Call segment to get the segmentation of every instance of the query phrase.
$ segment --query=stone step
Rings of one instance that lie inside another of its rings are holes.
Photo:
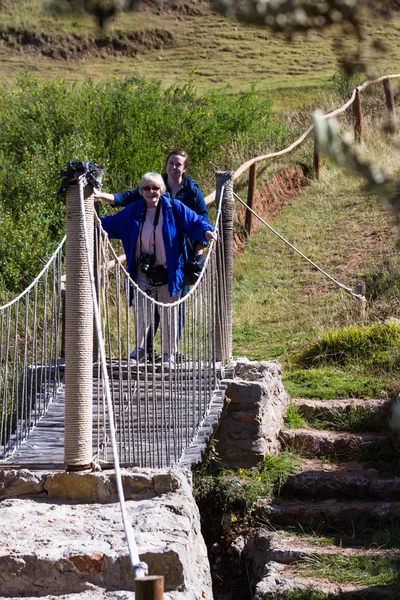
[[[340,501],[333,498],[325,500],[301,502],[281,499],[271,502],[261,501],[255,515],[262,520],[282,526],[312,525],[310,526],[326,529],[330,527],[361,527],[367,524],[375,525],[390,523],[400,518],[400,501],[372,501],[354,500]]]
[[[293,429],[282,428],[279,435],[280,440],[283,448],[286,448],[305,456],[314,456],[318,457],[334,455],[343,458],[343,460],[348,460],[358,457],[363,450],[374,446],[378,447],[388,440],[388,434],[372,433],[337,432],[333,431],[308,429],[303,428]]]
[[[333,600],[346,599],[353,600],[357,599],[364,600],[398,600],[400,596],[400,590],[397,585],[380,587],[374,586],[364,586],[357,583],[339,583],[317,578],[306,578],[292,571],[292,569],[278,563],[271,562],[265,565],[266,576],[255,586],[255,593],[252,600],[285,600],[286,597],[285,593],[303,592],[301,597],[306,599],[311,592],[317,590]],[[290,594],[290,598],[294,597]]]
[[[305,419],[310,420],[319,419],[323,418],[329,420],[329,418],[345,411],[354,410],[364,415],[373,415],[384,420],[389,417],[391,410],[391,401],[387,399],[372,399],[368,400],[351,398],[349,399],[338,399],[325,401],[308,399],[292,399],[291,404],[295,405],[299,412]]]
[[[400,477],[392,476],[382,477],[377,469],[364,468],[358,463],[353,462],[343,463],[329,463],[322,461],[311,460],[304,461],[301,467],[301,471],[288,477],[286,482],[279,492],[281,496],[292,496],[297,499],[309,498],[313,499],[322,498],[349,498],[393,500],[400,500]]]
[[[262,574],[264,564],[271,561],[288,565],[315,556],[331,556],[335,555],[352,557],[357,556],[400,556],[400,549],[365,548],[364,538],[358,542],[357,538],[351,539],[351,546],[343,542],[343,537],[338,535],[338,544],[328,543],[326,538],[315,535],[297,535],[283,530],[271,531],[260,527],[252,533],[247,539],[243,549],[244,556],[251,566],[252,573],[257,577]]]
[[[349,547],[345,548],[331,544],[323,545],[317,536],[291,535],[284,531],[270,531],[262,528],[257,530],[247,538],[243,548],[242,554],[246,562],[251,578],[251,584],[256,590],[255,598],[277,600],[281,600],[283,592],[291,590],[308,590],[317,588],[326,593],[337,594],[341,592],[359,592],[362,598],[384,598],[387,591],[393,592],[393,588],[371,588],[361,585],[357,581],[343,585],[326,579],[318,579],[305,576],[299,566],[301,562],[327,556],[332,557],[338,556],[342,559],[357,557],[393,557],[397,559],[400,555],[400,550],[369,549]],[[376,596],[372,596],[372,591],[377,592]],[[398,597],[392,594],[393,599]]]

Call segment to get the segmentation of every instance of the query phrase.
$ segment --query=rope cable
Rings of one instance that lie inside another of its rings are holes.
[[[83,174],[78,180],[81,211],[83,218],[83,230],[85,242],[85,247],[92,295],[94,314],[96,331],[98,338],[100,359],[103,372],[106,391],[106,397],[109,416],[110,433],[113,451],[114,466],[123,524],[127,540],[132,568],[135,578],[146,576],[148,570],[146,564],[140,561],[137,547],[132,526],[129,520],[126,508],[120,466],[118,458],[116,435],[114,420],[114,416],[108,375],[107,374],[107,365],[98,304],[93,270],[90,259],[88,232],[85,216],[84,197],[84,185],[87,183],[86,178]]]
[[[42,276],[47,270],[52,263],[56,258],[62,247],[66,239],[65,235],[62,240],[53,254],[46,264],[37,276],[28,287],[15,298],[8,303],[0,307],[0,312],[6,309],[18,301],[35,286]]]
[[[356,293],[350,288],[339,282],[306,256],[280,234],[261,217],[252,209],[234,192],[233,193],[234,197],[253,214],[271,231],[293,250],[313,266],[317,270],[319,271],[334,283],[352,296],[358,299],[362,302],[366,302],[365,296]]]

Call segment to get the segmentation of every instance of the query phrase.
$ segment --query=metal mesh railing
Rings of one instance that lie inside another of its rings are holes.
[[[145,294],[131,279],[115,253],[105,234],[100,228],[95,251],[96,277],[103,335],[105,344],[119,456],[122,464],[159,467],[177,464],[193,440],[212,403],[213,394],[217,387],[216,324],[227,322],[217,300],[217,285],[223,285],[224,277],[217,278],[217,261],[223,264],[223,246],[219,240],[217,253],[215,242],[210,243],[202,276],[185,297],[172,304],[164,304]],[[95,411],[95,436],[96,456],[98,461],[108,463],[111,457],[109,430],[104,400],[104,374],[97,359],[95,380],[97,403]],[[145,332],[149,332],[154,343],[151,351],[147,334],[144,343],[145,358],[136,361],[129,358],[132,350],[140,345],[138,319],[142,319]],[[176,349],[171,360],[163,363],[162,358],[165,336],[176,341]]]
[[[26,290],[11,302],[0,308],[0,459],[5,459],[29,437],[31,429],[47,411],[49,405],[55,397],[60,385],[60,359],[62,340],[61,323],[62,301],[62,282],[61,277],[64,239],[38,276]]]

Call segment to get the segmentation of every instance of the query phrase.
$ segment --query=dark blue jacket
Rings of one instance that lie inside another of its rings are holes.
[[[143,199],[130,205],[115,214],[101,219],[102,225],[109,237],[122,240],[127,262],[127,269],[132,279],[136,281],[137,276],[136,253],[136,246],[146,203]],[[162,231],[166,254],[168,277],[168,288],[170,296],[174,296],[182,289],[184,277],[183,269],[184,261],[182,254],[182,245],[175,221],[170,199],[168,195],[162,195],[160,199],[163,215],[163,222]],[[205,232],[214,230],[212,226],[204,219],[188,208],[179,200],[174,202],[174,210],[178,223],[179,231],[193,238],[206,242]]]
[[[202,193],[196,181],[185,175],[183,182],[183,185],[181,189],[177,194],[175,198],[184,204],[199,215],[203,217],[208,221],[208,210]],[[114,194],[114,206],[120,206],[125,207],[143,198],[138,188],[121,193]],[[168,185],[167,174],[163,174],[163,178],[166,186],[166,191],[171,195],[171,191]],[[190,238],[194,247],[202,241],[192,238]]]

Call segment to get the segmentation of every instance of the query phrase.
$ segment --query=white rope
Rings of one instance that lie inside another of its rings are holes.
[[[87,223],[86,225],[84,199],[84,186],[86,182],[85,176],[81,176],[78,180],[80,196],[80,202],[83,221],[83,227],[89,275],[91,286],[96,330],[98,339],[101,366],[104,376],[105,383],[107,404],[109,416],[110,434],[113,452],[114,466],[122,518],[128,545],[131,563],[135,578],[143,577],[147,575],[148,569],[146,564],[140,560],[132,526],[127,513],[122,482],[121,472],[119,463],[113,410],[104,343],[101,328],[100,316],[97,298],[93,269],[90,260]]]
[[[320,267],[307,257],[273,228],[252,209],[234,192],[234,196],[240,202],[253,214],[270,230],[286,244],[303,258],[324,275],[342,289],[354,297],[358,299],[363,302],[367,302],[365,296],[356,293],[350,288],[341,283],[335,279]]]
[[[17,302],[33,288],[38,282],[42,276],[50,266],[57,256],[61,249],[66,239],[66,235],[64,237],[59,245],[56,250],[38,275],[32,283],[20,294],[10,302],[0,307],[0,311],[4,310],[11,306]]]

